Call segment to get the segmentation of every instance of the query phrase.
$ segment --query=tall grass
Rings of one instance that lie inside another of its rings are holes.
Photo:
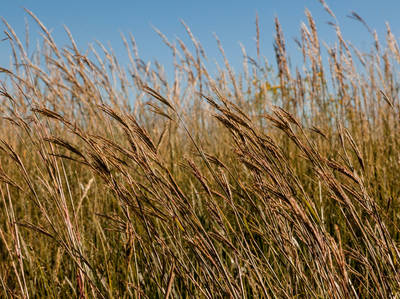
[[[11,67],[2,66],[0,154],[0,222],[0,286],[2,297],[153,298],[248,298],[318,298],[381,298],[400,297],[399,242],[400,147],[398,67],[400,52],[397,41],[387,25],[386,43],[382,46],[375,31],[370,30],[375,45],[366,54],[342,38],[341,30],[335,22],[336,41],[332,47],[321,43],[313,17],[306,11],[307,24],[303,24],[297,42],[305,64],[297,68],[290,66],[284,35],[277,18],[275,38],[276,63],[271,65],[261,57],[259,41],[260,32],[257,26],[257,57],[249,58],[243,48],[243,72],[235,73],[218,41],[225,65],[214,76],[205,68],[207,57],[201,45],[185,24],[192,45],[186,45],[180,40],[171,42],[159,32],[171,51],[174,63],[173,78],[168,78],[160,65],[152,66],[141,59],[133,36],[123,37],[130,63],[122,67],[112,51],[100,44],[83,54],[68,31],[70,46],[59,48],[44,25],[28,10],[43,32],[42,44],[32,55],[5,20],[13,62]],[[366,24],[355,12],[352,17]],[[335,21],[334,14],[325,7]]]

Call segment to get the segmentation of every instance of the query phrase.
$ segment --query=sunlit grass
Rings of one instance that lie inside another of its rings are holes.
[[[304,59],[304,66],[290,67],[283,34],[276,18],[276,68],[260,57],[248,58],[244,49],[243,72],[235,73],[227,60],[217,76],[211,76],[206,67],[204,50],[186,26],[194,51],[180,42],[168,43],[174,60],[174,78],[167,78],[160,66],[151,67],[140,59],[134,38],[123,38],[131,63],[122,67],[112,52],[101,45],[88,54],[82,54],[68,31],[70,46],[62,48],[57,46],[48,30],[29,12],[43,30],[41,49],[30,56],[10,26],[6,23],[13,63],[12,69],[2,65],[0,159],[1,224],[0,229],[0,287],[3,298],[21,297],[178,298],[250,297],[301,298],[388,298],[400,295],[399,244],[400,147],[398,66],[400,50],[388,26],[385,45],[379,44],[376,34],[371,32],[376,46],[368,53],[362,53],[342,38],[341,29],[336,25],[337,40],[333,47],[322,47],[312,15],[306,10],[308,24],[301,27],[298,45]]]

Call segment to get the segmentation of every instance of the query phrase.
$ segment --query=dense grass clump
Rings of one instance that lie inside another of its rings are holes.
[[[385,46],[371,30],[375,46],[367,53],[362,53],[342,38],[340,27],[333,25],[337,36],[335,45],[322,47],[312,15],[306,10],[308,24],[302,25],[298,45],[305,62],[299,69],[290,66],[283,33],[277,19],[275,41],[276,63],[271,65],[260,57],[249,58],[244,51],[243,72],[235,74],[227,61],[216,75],[211,75],[205,66],[207,58],[201,45],[186,27],[193,44],[189,47],[180,41],[172,44],[160,33],[172,51],[174,62],[174,78],[167,79],[161,66],[152,67],[140,59],[133,36],[124,40],[130,59],[129,66],[121,67],[112,51],[100,45],[83,55],[69,32],[70,46],[59,48],[48,31],[33,14],[29,12],[43,30],[42,46],[31,55],[10,26],[5,22],[13,59],[12,67],[2,66],[0,137],[0,284],[1,298],[19,297],[178,298],[387,298],[400,296],[400,231],[399,227],[400,151],[398,64],[400,60],[400,49],[388,26]]]

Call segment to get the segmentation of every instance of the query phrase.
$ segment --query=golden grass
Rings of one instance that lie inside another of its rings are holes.
[[[235,75],[219,43],[225,66],[213,77],[205,67],[205,51],[184,23],[195,49],[193,53],[179,40],[176,46],[159,33],[170,48],[174,59],[174,77],[172,82],[165,77],[161,66],[151,67],[140,59],[133,37],[123,38],[131,63],[123,68],[113,53],[102,45],[85,55],[81,53],[68,30],[70,47],[58,48],[46,27],[29,11],[43,31],[42,47],[30,58],[23,43],[5,21],[14,61],[11,68],[2,67],[0,158],[0,207],[2,215],[0,229],[0,287],[3,298],[23,297],[178,298],[182,297],[281,298],[303,297],[308,298],[381,298],[398,297],[400,293],[399,213],[400,173],[399,86],[397,82],[400,53],[397,41],[387,26],[386,45],[381,45],[375,32],[370,30],[375,43],[370,52],[364,54],[342,38],[340,27],[333,25],[337,35],[336,45],[322,47],[315,23],[310,13],[306,11],[308,23],[302,26],[298,45],[305,61],[302,72],[289,66],[283,33],[277,18],[275,39],[276,69],[261,59],[257,25],[257,58],[248,58],[244,49],[243,72]],[[335,14],[322,2],[333,18]]]

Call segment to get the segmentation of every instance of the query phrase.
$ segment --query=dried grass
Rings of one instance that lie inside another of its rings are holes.
[[[397,70],[400,56],[397,43],[388,25],[386,46],[380,45],[375,32],[370,29],[375,44],[370,53],[363,53],[344,40],[333,13],[324,1],[320,1],[333,19],[337,40],[334,46],[321,47],[316,23],[306,10],[308,25],[302,24],[298,45],[304,60],[303,71],[291,69],[280,22],[276,18],[276,69],[261,59],[260,32],[257,16],[257,58],[244,57],[244,73],[235,74],[217,38],[225,66],[214,78],[207,72],[205,51],[189,28],[183,23],[194,46],[194,53],[179,39],[177,45],[158,32],[171,51],[174,59],[174,80],[167,80],[160,65],[153,67],[141,60],[134,38],[123,38],[131,64],[122,69],[112,51],[99,44],[90,54],[82,55],[69,30],[71,48],[59,48],[44,25],[28,10],[43,32],[43,45],[32,58],[10,26],[4,21],[14,61],[12,68],[0,67],[4,77],[1,91],[0,190],[2,218],[0,229],[0,286],[2,297],[94,297],[177,298],[181,297],[280,298],[304,297],[355,298],[391,298],[400,295],[399,250],[400,139]],[[353,13],[354,18],[369,28],[361,17]]]

